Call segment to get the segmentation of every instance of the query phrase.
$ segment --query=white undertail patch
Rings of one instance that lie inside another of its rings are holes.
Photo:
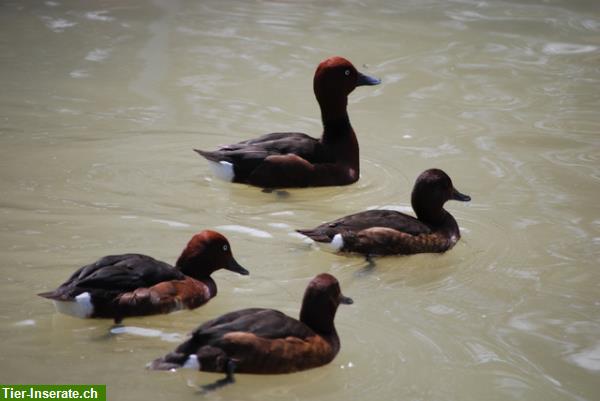
[[[343,247],[344,245],[344,241],[342,236],[343,235],[339,233],[334,236],[332,240],[329,244],[330,247],[336,252],[340,251]]]
[[[182,366],[183,368],[187,368],[197,370],[201,369],[200,368],[200,364],[199,362],[196,354],[191,354]]]
[[[89,318],[93,313],[94,307],[91,301],[91,296],[89,292],[85,292],[76,296],[73,301],[54,301],[54,304],[57,310],[61,313],[80,318]]]
[[[228,182],[232,182],[235,174],[234,171],[233,164],[229,162],[224,161],[216,162],[208,160],[209,166],[216,177],[220,179]]]

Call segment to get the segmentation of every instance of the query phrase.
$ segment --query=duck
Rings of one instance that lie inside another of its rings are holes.
[[[320,107],[323,126],[323,132],[321,138],[315,138],[303,133],[289,132],[270,133],[257,138],[221,147],[213,151],[193,149],[207,160],[216,176],[226,181],[248,184],[266,189],[349,185],[359,180],[359,147],[356,135],[350,123],[347,108],[348,95],[358,86],[380,84],[379,79],[361,73],[346,58],[335,56],[326,59],[319,64],[314,75],[313,85],[314,93]]]
[[[151,362],[148,367],[155,370],[175,370],[179,368],[191,368],[201,371],[225,373],[226,377],[211,385],[204,387],[210,389],[234,382],[234,373],[270,374],[291,373],[321,366],[331,362],[340,350],[340,340],[334,324],[334,318],[339,304],[352,304],[354,300],[342,294],[338,280],[329,273],[321,273],[310,281],[304,293],[299,319],[291,317],[277,310],[261,308],[248,308],[231,312],[204,323],[191,333],[189,339],[181,344],[172,352]]]
[[[446,201],[453,200],[465,202],[470,201],[471,197],[460,192],[455,188],[449,176],[441,169],[433,168],[425,171],[418,176],[412,191],[411,202],[417,218],[394,210],[369,210],[346,216],[320,225],[312,229],[298,229],[297,232],[310,238],[316,242],[328,243],[334,251],[361,254],[369,257],[375,255],[389,255],[394,254],[405,255],[421,253],[442,253],[452,248],[460,238],[460,231],[457,223],[453,216],[443,208]]]
[[[206,229],[193,236],[173,266],[146,255],[131,253],[105,256],[93,263],[81,267],[55,290],[38,294],[42,297],[53,300],[57,310],[62,313],[81,318],[112,318],[117,325],[126,317],[169,313],[181,309],[194,309],[204,304],[217,295],[217,285],[211,277],[212,273],[222,268],[243,275],[249,275],[248,271],[237,262],[233,256],[229,242],[222,234]]]

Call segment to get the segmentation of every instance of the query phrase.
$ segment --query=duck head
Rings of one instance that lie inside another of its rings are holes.
[[[248,275],[250,273],[244,268],[234,259],[229,242],[223,235],[215,231],[205,230],[193,236],[178,259],[176,265],[185,275],[198,279],[208,277],[212,273],[221,268],[244,275]]]
[[[442,218],[445,212],[443,208],[444,203],[449,200],[454,200],[466,202],[471,200],[470,196],[463,194],[454,188],[453,184],[449,176],[443,171],[439,169],[429,169],[420,174],[414,185],[411,198],[411,204],[418,218],[424,222],[435,223]]]
[[[370,85],[376,85],[381,82],[379,79],[363,74],[354,67],[351,62],[341,57],[335,56],[326,59],[320,63],[315,72],[313,83],[313,87],[315,95],[320,105],[324,119],[333,119],[342,117],[346,114],[347,97],[357,86]]]
[[[343,295],[338,282],[334,276],[326,273],[322,273],[313,278],[307,287],[305,291],[300,314],[300,320],[316,332],[320,334],[329,334],[335,332],[334,323],[334,318],[339,304],[352,304],[354,300]]]

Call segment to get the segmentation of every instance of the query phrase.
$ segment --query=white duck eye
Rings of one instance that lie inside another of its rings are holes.
[[[344,74],[347,76],[349,76],[351,72],[349,71],[351,70],[346,69],[348,70],[345,70]]]
[[[223,251],[227,252],[229,248],[228,249],[228,245],[223,245],[222,250],[223,248]]]

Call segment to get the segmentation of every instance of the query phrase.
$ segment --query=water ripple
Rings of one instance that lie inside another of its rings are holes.
[[[547,43],[543,48],[543,52],[546,54],[552,55],[573,54],[577,54],[594,52],[598,50],[598,46],[567,43]]]
[[[569,361],[585,369],[595,372],[600,372],[600,342],[591,347],[583,350],[577,353],[572,354],[566,359]]]
[[[47,16],[42,16],[41,19],[45,21],[47,27],[51,30],[57,33],[61,33],[67,29],[77,25],[77,22],[67,20],[63,18],[55,18]]]

